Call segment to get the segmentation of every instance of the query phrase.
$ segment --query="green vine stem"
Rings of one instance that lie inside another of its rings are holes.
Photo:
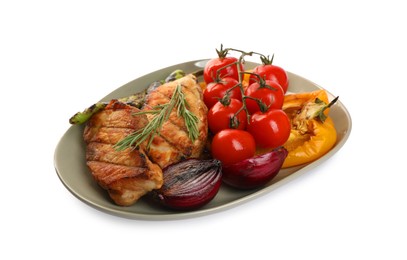
[[[242,78],[244,74],[251,74],[256,75],[259,79],[261,86],[267,87],[267,85],[264,80],[258,74],[242,71],[241,70],[240,64],[244,64],[245,60],[243,59],[247,56],[259,55],[262,62],[265,61],[269,61],[268,57],[260,53],[251,51],[251,52],[242,51],[238,49],[230,48],[223,49],[223,45],[221,45],[221,49],[226,55],[229,51],[233,51],[241,53],[241,54],[237,62],[232,63],[224,66],[224,67],[218,69],[216,74],[218,79],[221,70],[227,67],[236,65],[238,73],[238,81],[239,83],[225,93],[225,96],[229,94],[229,92],[236,87],[239,87],[241,92],[242,98],[242,107],[234,114],[230,120],[230,124],[231,128],[237,128],[239,124],[238,122],[237,115],[243,110],[245,111],[247,118],[249,124],[250,120],[250,114],[247,108],[246,99],[252,99],[256,101],[259,106],[261,111],[267,111],[267,107],[260,99],[250,97],[245,95],[243,85],[243,78]],[[271,89],[275,89],[270,86],[268,86]],[[219,56],[219,51],[218,54]],[[271,60],[272,61],[273,57]]]
[[[237,49],[231,48],[226,48],[224,49],[222,43],[220,50],[216,50],[219,57],[225,57],[231,51],[239,52],[240,54],[238,61],[224,66],[218,69],[216,73],[216,78],[217,82],[221,82],[220,75],[220,71],[230,66],[236,66],[238,74],[238,82],[240,82],[226,92],[225,95],[221,100],[226,103],[231,98],[229,93],[233,88],[239,87],[241,92],[242,98],[242,107],[231,117],[230,122],[230,128],[237,128],[239,124],[237,116],[243,109],[247,115],[248,125],[250,122],[250,114],[247,108],[246,99],[251,99],[255,101],[258,105],[262,113],[266,112],[268,108],[266,104],[259,99],[248,96],[245,95],[243,85],[243,75],[248,74],[256,76],[258,78],[259,88],[267,88],[275,91],[276,89],[274,87],[267,85],[265,80],[259,75],[255,73],[248,72],[242,71],[240,65],[245,63],[244,57],[256,55],[260,56],[261,63],[265,65],[272,64],[274,57],[274,53],[271,58],[260,53],[251,51],[252,52],[248,52]]]
[[[250,72],[244,72],[244,74],[248,74],[253,75],[257,77],[257,80],[256,80],[259,84],[259,88],[265,88],[275,91],[277,91],[277,89],[269,85],[267,85],[266,80],[263,78],[258,74]]]

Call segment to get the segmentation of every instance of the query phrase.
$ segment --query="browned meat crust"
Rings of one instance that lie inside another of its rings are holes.
[[[163,183],[162,169],[159,166],[151,162],[144,152],[143,148],[135,149],[127,149],[122,151],[118,151],[113,147],[117,142],[129,134],[143,127],[148,122],[146,117],[138,115],[134,117],[134,113],[141,111],[136,108],[113,100],[104,110],[99,112],[93,116],[87,124],[84,131],[84,139],[87,145],[86,152],[87,165],[97,183],[107,191],[116,204],[126,206],[131,205],[138,200],[141,196],[154,189],[160,188]]]
[[[119,151],[113,146],[128,135],[140,129],[144,128],[153,117],[153,114],[133,115],[141,110],[128,105],[113,99],[106,108],[93,115],[86,125],[83,135],[86,145],[86,157],[87,165],[97,183],[103,188],[107,190],[110,196],[116,204],[124,206],[132,205],[142,196],[154,189],[160,188],[163,184],[163,177],[162,168],[186,158],[197,158],[202,154],[208,134],[207,117],[207,108],[203,101],[201,88],[192,74],[180,79],[160,86],[147,95],[143,110],[148,110],[160,104],[165,104],[169,102],[177,85],[181,83],[183,92],[188,105],[188,109],[197,116],[199,121],[198,125],[199,135],[198,139],[192,142],[188,135],[184,119],[177,116],[176,112],[172,111],[169,120],[165,123],[157,136],[155,136],[148,151],[146,151],[146,142],[136,149],[127,149]]]
[[[160,135],[155,137],[149,150],[148,155],[152,161],[158,164],[162,168],[186,158],[196,158],[201,155],[208,135],[207,116],[207,108],[203,101],[201,86],[197,83],[195,75],[188,75],[180,79],[163,85],[151,92],[146,96],[145,105],[142,110],[148,110],[158,105],[168,103],[177,85],[181,84],[185,98],[189,106],[188,109],[197,116],[199,121],[198,125],[199,135],[198,139],[193,142],[189,138],[184,119],[179,117],[175,110],[171,113],[169,120],[165,123],[160,131]],[[147,117],[150,121],[154,115],[147,115]]]

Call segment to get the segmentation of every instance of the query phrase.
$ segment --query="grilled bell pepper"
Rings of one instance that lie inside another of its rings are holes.
[[[288,155],[285,160],[282,168],[300,165],[316,160],[325,154],[335,145],[337,137],[336,129],[332,120],[328,115],[330,107],[337,101],[338,97],[329,102],[327,94],[325,90],[316,90],[318,91],[286,95],[284,101],[283,109],[289,117],[291,122],[291,132],[288,141],[283,145],[288,151]]]

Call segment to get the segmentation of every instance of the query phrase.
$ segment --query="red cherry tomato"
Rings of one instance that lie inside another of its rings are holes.
[[[250,118],[250,122],[247,127],[247,131],[251,133],[255,139],[257,145],[262,148],[275,148],[284,144],[288,140],[291,130],[290,120],[287,115],[283,110],[279,109],[270,109],[266,113],[258,112],[254,113]]]
[[[209,60],[204,69],[204,79],[207,84],[216,80],[217,72],[217,70],[229,64],[232,64],[238,62],[237,58],[233,57],[227,57],[223,58],[217,58]],[[221,78],[226,77],[226,76],[231,77],[237,80],[239,79],[239,76],[237,64],[234,64],[222,69],[219,73],[219,77]],[[243,71],[243,66],[244,65],[240,64],[240,71]]]
[[[211,152],[213,157],[219,160],[225,165],[236,163],[252,157],[254,156],[256,150],[256,146],[255,141],[253,137],[249,132],[241,130],[235,129],[226,129],[217,133],[214,137],[212,141],[211,148]]]
[[[269,109],[281,109],[283,105],[284,101],[284,92],[280,85],[274,81],[267,80],[264,82],[255,82],[250,85],[245,91],[245,95],[251,97],[261,100]],[[251,114],[261,110],[257,102],[253,99],[247,98],[246,103],[247,108],[250,114]]]
[[[208,84],[203,93],[203,96],[204,102],[208,108],[209,109],[218,102],[219,99],[223,98],[223,97],[228,89],[230,89],[238,84],[238,81],[235,79],[230,77],[226,77],[224,78],[218,82],[212,82]],[[230,98],[235,98],[239,100],[242,100],[242,96],[241,91],[239,87],[235,88],[229,92],[230,94]]]
[[[223,104],[219,101],[209,110],[207,115],[208,123],[209,128],[212,133],[215,134],[224,129],[229,129],[233,128],[243,130],[246,128],[247,122],[247,118],[246,111],[242,110],[234,117],[235,114],[241,109],[243,105],[241,101],[233,98],[231,98],[229,104]]]
[[[210,59],[207,63],[204,68],[204,79],[207,84],[213,82],[217,80],[217,72],[220,68],[219,74],[219,78],[223,78],[227,76],[239,80],[239,73],[237,63],[238,59],[234,57],[227,57],[228,49],[223,49],[222,44],[220,50],[216,50],[218,54],[217,58]],[[240,71],[244,71],[244,67],[242,63],[240,63]],[[235,63],[236,64],[225,67],[224,66]]]
[[[263,56],[261,59],[263,64],[255,67],[252,72],[255,74],[257,74],[265,80],[269,80],[276,81],[282,88],[284,92],[285,93],[286,93],[288,88],[289,82],[287,72],[282,68],[278,66],[274,65],[272,65],[274,54],[273,56],[270,60],[268,57]],[[257,78],[254,74],[250,76],[249,84],[256,82]]]

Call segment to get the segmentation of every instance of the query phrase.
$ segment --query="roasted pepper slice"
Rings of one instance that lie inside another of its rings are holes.
[[[337,134],[332,119],[328,116],[329,108],[336,102],[338,98],[336,98],[329,103],[327,94],[325,90],[319,90],[311,92],[285,95],[283,109],[289,117],[291,122],[291,131],[289,139],[283,146],[289,151],[282,167],[285,168],[299,165],[314,161],[328,152],[336,144]]]

